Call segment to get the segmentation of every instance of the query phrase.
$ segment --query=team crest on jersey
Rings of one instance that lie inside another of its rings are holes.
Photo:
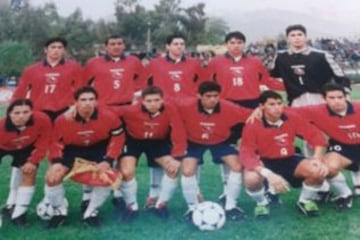
[[[94,134],[96,132],[93,130],[86,130],[84,131],[79,131],[78,130],[77,135],[79,135],[81,139],[82,140],[84,145],[86,145],[86,146],[90,144],[91,140],[90,142],[90,136]]]
[[[274,139],[277,145],[280,146],[284,146],[288,145],[288,134],[286,133],[281,134],[276,136],[274,136]]]
[[[179,81],[183,78],[182,77],[183,72],[181,71],[169,71],[168,73],[170,77],[171,80],[175,81]]]
[[[233,76],[236,77],[243,77],[243,75],[244,67],[240,66],[236,66],[238,67],[230,67],[230,71],[231,70]]]
[[[123,74],[124,70],[123,68],[117,68],[115,69],[111,69],[109,70],[111,73],[113,79],[116,80],[121,80],[123,78]]]
[[[295,75],[301,76],[305,75],[306,71],[305,73],[305,65],[292,65],[291,68],[292,68]]]
[[[59,76],[60,78],[60,73],[46,73],[45,75],[46,83],[49,84],[56,84],[58,80]]]
[[[31,137],[29,136],[22,136],[17,138],[16,138],[12,140],[12,144],[16,146],[17,149],[21,149],[23,146],[23,145],[27,139],[28,140]]]
[[[213,134],[213,130],[216,125],[216,124],[212,122],[208,123],[210,122],[200,122],[200,125],[202,129],[202,133],[201,138],[205,140],[210,138],[211,137],[209,136]]]
[[[159,123],[149,122],[144,122],[144,125],[146,128],[153,129],[159,126],[160,124]]]

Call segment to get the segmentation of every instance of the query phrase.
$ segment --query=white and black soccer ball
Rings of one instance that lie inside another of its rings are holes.
[[[55,210],[51,205],[49,201],[45,196],[39,203],[36,208],[36,212],[38,217],[41,219],[46,221],[51,219],[54,215],[55,214]],[[60,207],[61,208],[60,211],[62,211],[64,215],[67,215],[68,202],[66,198],[64,200],[64,206]]]
[[[225,223],[226,219],[226,217],[224,209],[218,204],[214,202],[206,201],[201,203],[200,203],[194,211],[192,215],[192,220],[195,226],[197,226],[200,230],[205,231],[210,231],[217,230],[223,227]]]
[[[43,220],[50,220],[54,214],[54,209],[50,204],[48,199],[47,198],[43,198],[38,204],[36,208],[36,212],[38,217]]]

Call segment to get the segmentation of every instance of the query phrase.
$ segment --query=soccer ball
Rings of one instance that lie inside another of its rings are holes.
[[[51,205],[49,201],[45,196],[39,203],[36,208],[36,210],[37,216],[41,219],[46,221],[51,219],[55,214],[55,210]],[[67,215],[68,202],[66,198],[64,200],[64,206],[60,207],[60,211],[65,215]]]
[[[50,220],[54,214],[54,209],[50,204],[48,199],[47,198],[43,198],[39,203],[36,208],[36,212],[38,217],[43,220]]]
[[[200,230],[205,231],[210,231],[217,230],[223,227],[225,223],[226,219],[225,212],[223,208],[218,204],[214,202],[206,201],[201,203],[200,203],[194,211],[192,215],[192,220],[195,226],[197,226]]]

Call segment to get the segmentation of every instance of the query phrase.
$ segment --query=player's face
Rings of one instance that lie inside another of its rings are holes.
[[[142,103],[146,110],[151,113],[156,113],[160,110],[163,105],[163,98],[158,94],[150,94],[152,95],[147,95],[143,98]]]
[[[297,49],[301,49],[305,47],[306,46],[307,38],[305,34],[302,31],[298,30],[294,30],[290,32],[289,33],[287,37],[288,44],[289,44],[291,48]]]
[[[202,106],[206,109],[214,109],[219,102],[220,100],[220,93],[215,91],[211,91],[213,92],[207,92],[202,95],[200,95],[200,99]]]
[[[54,42],[52,43],[46,47],[44,51],[45,51],[46,58],[54,61],[55,60],[59,60],[63,57],[65,53],[65,49],[64,45],[60,42]]]
[[[267,119],[274,122],[280,119],[281,116],[283,112],[284,106],[283,101],[280,99],[269,98],[265,103],[261,105],[261,109],[263,110],[264,116]]]
[[[20,127],[25,125],[28,122],[32,115],[32,111],[30,107],[26,105],[23,105],[19,106],[15,106],[9,115],[11,121],[16,127]]]
[[[185,43],[184,39],[180,38],[174,38],[171,43],[166,45],[167,50],[169,53],[171,55],[175,57],[179,57],[184,53],[185,49]]]
[[[346,110],[347,108],[347,106],[346,97],[342,91],[334,90],[336,91],[330,91],[326,93],[325,100],[330,109],[335,112],[342,112]]]
[[[97,104],[96,96],[92,93],[84,93],[82,94],[81,94],[76,102],[76,107],[78,112],[81,116],[85,117],[93,113]]]
[[[227,50],[230,55],[236,57],[242,55],[245,47],[245,42],[242,40],[234,38],[231,38],[226,44]]]
[[[123,39],[119,38],[115,38],[113,39],[109,39],[107,44],[105,48],[107,53],[110,57],[120,57],[123,52],[125,48],[125,45]]]

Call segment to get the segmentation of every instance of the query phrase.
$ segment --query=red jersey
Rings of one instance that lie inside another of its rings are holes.
[[[139,59],[133,56],[121,56],[117,62],[112,59],[107,55],[104,56],[96,57],[89,60],[85,66],[83,76],[85,83],[93,86],[97,91],[99,95],[99,102],[109,105],[119,105],[131,102],[135,91],[143,87],[139,77],[143,71],[143,67]]]
[[[225,100],[221,100],[215,108],[212,113],[206,112],[198,99],[193,98],[189,99],[183,100],[179,104],[179,111],[184,123],[188,140],[191,142],[207,145],[214,145],[226,141],[230,136],[232,127],[238,123],[246,121],[247,117],[251,114],[252,110],[234,104]]]
[[[121,107],[116,110],[117,114],[121,117],[125,125],[125,130],[132,138],[140,140],[161,140],[165,139],[170,135],[171,141],[173,146],[172,151],[172,155],[175,157],[183,156],[187,148],[185,129],[178,111],[175,106],[165,103],[158,114],[152,115],[144,108],[142,104],[138,104],[130,106]]]
[[[92,148],[91,146],[105,140],[109,139],[106,157],[116,160],[121,152],[122,146],[123,148],[125,138],[123,132],[120,120],[111,111],[103,109],[97,109],[90,118],[90,121],[86,122],[78,115],[73,120],[66,120],[63,115],[57,118],[54,125],[53,142],[51,147],[50,156],[51,161],[57,158],[61,158],[63,153],[62,152],[64,146],[69,145]]]
[[[14,99],[26,98],[29,94],[30,98],[34,104],[34,109],[37,110],[42,111],[46,110],[54,112],[64,109],[73,104],[74,100],[73,95],[77,88],[78,88],[82,85],[81,68],[77,62],[67,59],[62,59],[56,66],[52,67],[45,61],[41,61],[26,68],[23,73],[20,79],[19,84],[14,93],[13,98]]]
[[[326,134],[331,139],[343,144],[358,145],[360,144],[360,103],[352,103],[348,102],[347,110],[345,116],[341,116],[334,112],[325,104],[310,106],[291,108],[302,116],[306,118],[318,128]]]
[[[170,98],[195,97],[197,92],[197,84],[200,76],[201,70],[201,63],[196,59],[188,57],[183,56],[180,61],[176,62],[167,55],[164,57],[159,57],[150,61],[149,65],[145,69],[144,77],[148,82],[149,84],[157,86],[163,89],[166,98]]]
[[[321,131],[316,128],[311,124],[298,115],[290,111],[285,111],[281,119],[282,123],[277,127],[269,125],[264,119],[260,120],[256,120],[253,124],[246,124],[243,131],[242,140],[239,153],[240,160],[246,169],[252,169],[261,165],[261,159],[269,159],[267,160],[287,158],[293,156],[295,153],[295,137],[299,136],[305,139],[311,146],[326,146],[326,140]]]
[[[26,125],[25,130],[20,130],[15,127],[10,121],[6,121],[6,117],[0,120],[0,149],[7,151],[15,151],[23,149],[30,146],[34,146],[34,149],[31,154],[27,160],[32,163],[37,164],[44,158],[48,149],[51,138],[52,125],[50,119],[43,113],[34,111],[32,116]]]
[[[279,90],[284,90],[283,83],[270,77],[267,69],[265,68],[260,60],[252,56],[242,56],[240,60],[236,62],[228,53],[222,56],[218,56],[211,60],[208,66],[206,67],[204,76],[205,80],[213,80],[219,83],[222,87],[221,97],[233,101],[249,100],[258,99],[260,94],[259,86],[262,84],[267,86],[272,89]]]

